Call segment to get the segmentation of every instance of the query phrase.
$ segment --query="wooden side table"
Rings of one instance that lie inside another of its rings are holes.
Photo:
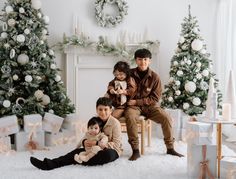
[[[220,120],[213,121],[207,120],[209,121],[205,120],[202,120],[198,122],[203,122],[207,123],[216,124],[217,128],[216,136],[217,148],[217,177],[220,178],[220,161],[222,158],[222,124],[236,124],[236,121],[232,121]]]

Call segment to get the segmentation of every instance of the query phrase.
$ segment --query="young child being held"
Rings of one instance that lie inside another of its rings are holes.
[[[88,129],[84,136],[80,141],[78,145],[78,148],[80,148],[83,144],[84,141],[87,140],[97,141],[97,145],[90,147],[85,147],[85,151],[78,153],[80,154],[75,154],[74,159],[79,163],[86,162],[94,156],[101,150],[104,150],[99,146],[107,146],[108,141],[108,137],[103,133],[101,132],[102,128],[102,124],[103,124],[100,118],[98,117],[93,117],[88,121],[87,128]]]
[[[112,101],[115,108],[112,114],[112,116],[113,116],[118,119],[123,115],[124,110],[126,106],[126,102],[131,99],[133,97],[137,87],[136,86],[135,80],[131,77],[130,76],[130,67],[128,63],[124,61],[120,61],[116,63],[113,70],[113,73],[115,77],[112,81],[109,82],[108,87],[107,93],[109,97]]]

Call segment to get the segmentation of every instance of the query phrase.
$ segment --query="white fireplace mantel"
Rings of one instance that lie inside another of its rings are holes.
[[[106,92],[107,86],[109,82],[114,78],[112,71],[114,66],[116,62],[123,59],[116,57],[112,55],[105,55],[99,54],[91,48],[82,48],[73,46],[69,46],[65,51],[66,57],[66,85],[67,93],[73,104],[75,104],[76,112],[80,119],[87,120],[96,114],[96,101],[99,97],[103,96]],[[151,66],[154,71],[158,71],[157,59],[158,53],[158,47],[153,53],[152,62]]]

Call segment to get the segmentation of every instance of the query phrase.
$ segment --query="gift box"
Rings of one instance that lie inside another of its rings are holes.
[[[182,111],[182,115],[181,120],[182,118],[181,122],[182,120],[181,124],[182,124],[181,128],[186,129],[187,123],[189,122],[190,118],[190,116],[186,114],[183,112]]]
[[[54,146],[63,145],[64,143],[63,133],[62,132],[54,133],[50,133],[46,132],[45,135],[45,145],[48,146]]]
[[[10,137],[8,136],[6,137],[0,137],[0,153],[5,153],[11,150],[11,146]]]
[[[191,144],[200,145],[216,145],[216,138],[215,129],[212,124],[199,122],[188,122],[187,124],[186,133],[186,137],[187,143]]]
[[[192,179],[193,178],[204,178],[200,176],[206,176],[209,178],[218,176],[217,175],[217,146],[215,145],[208,146],[206,145],[200,145],[188,144],[187,147],[187,169],[188,177]]]
[[[36,132],[36,135],[31,135],[27,132],[23,131],[21,131],[15,134],[15,147],[17,151],[25,151],[30,150],[29,145],[30,144],[34,145],[35,149],[42,149],[45,145],[44,146],[45,140],[45,138],[44,131],[38,132]]]
[[[81,121],[78,119],[78,115],[74,113],[72,114],[70,114],[66,115],[66,116],[63,122],[62,127],[62,128],[70,130],[75,130],[73,131],[79,130],[79,129],[82,125]]]
[[[63,137],[64,144],[78,144],[77,135],[76,137],[76,132],[74,131],[69,130],[65,129],[62,129]]]
[[[17,119],[18,118],[14,115],[10,116],[8,116],[0,118],[0,137],[2,137],[10,135],[18,132],[19,131],[19,127]]]
[[[44,130],[48,132],[54,133],[58,133],[61,127],[62,123],[64,119],[63,118],[53,114],[49,113],[45,113],[43,120],[43,130]]]
[[[23,118],[24,124],[24,131],[26,132],[33,133],[42,131],[42,116],[39,114],[33,114],[29,115],[25,115]]]
[[[173,133],[173,136],[175,139],[177,141],[181,140],[182,135],[181,134],[181,129],[173,127],[172,129]],[[157,131],[156,129],[157,133],[157,137],[161,139],[165,138],[164,137],[162,130],[162,128],[160,124],[157,125]]]
[[[232,156],[234,157],[225,157],[221,159],[220,164],[221,175],[222,177],[220,178],[235,179],[236,179],[236,156]]]
[[[180,129],[181,127],[181,119],[182,111],[178,109],[165,109],[165,111],[169,114],[172,119],[173,124],[173,128],[175,128]]]

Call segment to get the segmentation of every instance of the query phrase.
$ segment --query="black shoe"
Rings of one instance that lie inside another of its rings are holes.
[[[137,150],[133,150],[133,154],[132,155],[129,159],[131,161],[137,160],[137,159],[141,157],[140,154],[139,149],[135,149]]]
[[[50,170],[48,167],[46,162],[40,160],[34,157],[30,157],[30,161],[32,165],[39,169],[44,170]]]
[[[185,156],[177,152],[172,148],[173,149],[167,149],[167,154],[168,154],[180,157],[184,157]]]

